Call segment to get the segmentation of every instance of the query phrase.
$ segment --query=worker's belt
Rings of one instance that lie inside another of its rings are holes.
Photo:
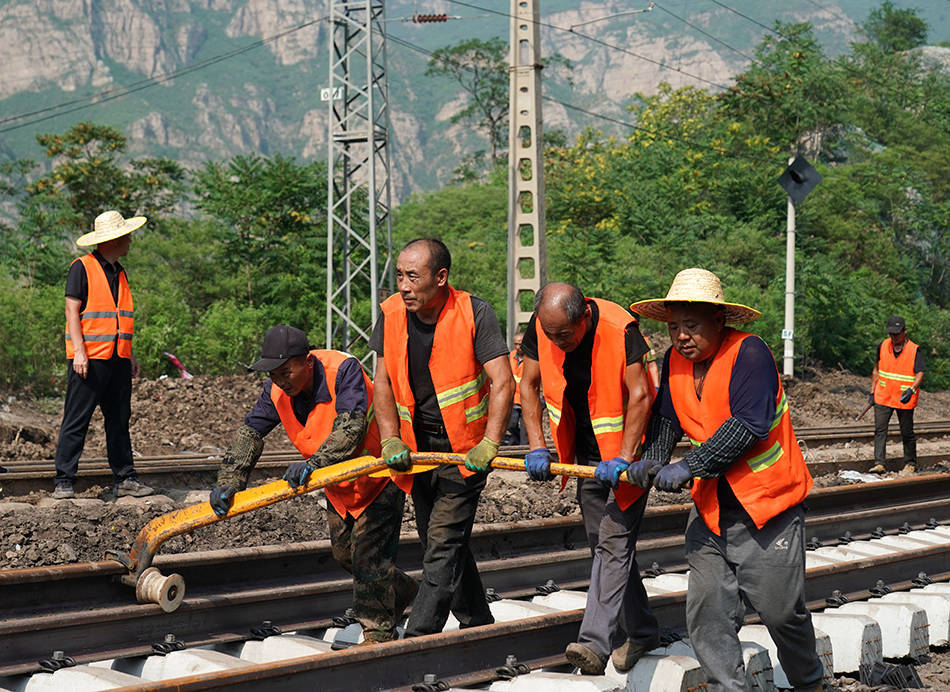
[[[430,424],[424,423],[420,421],[416,421],[413,426],[416,432],[432,437],[447,437],[447,433],[444,425]]]

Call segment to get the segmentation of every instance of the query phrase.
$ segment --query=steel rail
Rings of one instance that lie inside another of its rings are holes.
[[[215,482],[220,462],[220,454],[209,455],[196,453],[161,456],[144,456],[135,458],[137,473],[142,481],[159,487],[168,486],[169,480],[194,486],[209,487]],[[49,489],[55,474],[52,459],[40,460],[4,460],[8,472],[0,477],[0,493],[6,496],[18,496]],[[814,428],[802,428],[797,431],[797,438],[807,446],[842,443],[873,438],[873,425]],[[263,453],[250,478],[257,481],[282,475],[286,465],[301,458],[294,449],[278,448]],[[113,484],[113,477],[106,458],[96,457],[82,459],[78,472],[79,485],[99,485],[107,487]],[[914,432],[920,437],[950,435],[950,421],[917,421]],[[873,460],[836,461],[833,470],[844,468],[864,470],[874,464]],[[528,451],[528,446],[505,446],[500,449],[500,456],[523,457]],[[895,423],[889,427],[889,437],[899,437],[899,430]],[[829,462],[821,462],[816,467],[816,473],[823,473]],[[919,460],[923,468],[928,468],[927,460],[923,458]],[[686,449],[688,444],[681,442],[680,447]]]
[[[515,621],[397,641],[248,667],[224,672],[196,675],[119,689],[152,692],[167,690],[185,691],[226,688],[233,692],[257,690],[263,685],[276,692],[317,688],[323,692],[349,692],[353,690],[410,690],[428,672],[451,685],[504,666],[507,656],[512,655],[532,667],[561,662],[565,644],[576,639],[583,610],[574,610]],[[806,572],[805,596],[810,606],[817,610],[824,608],[824,598],[836,588],[853,600],[870,595],[871,582],[881,580],[895,588],[909,588],[910,580],[920,572],[925,572],[943,581],[950,579],[950,546],[936,546],[902,553],[812,569]],[[662,627],[682,632],[685,626],[685,591],[652,597],[649,602]]]
[[[189,643],[246,639],[249,629],[269,620],[289,629],[324,627],[332,617],[341,614],[351,603],[351,581],[331,559],[327,541],[285,549],[272,546],[191,555],[159,556],[155,565],[181,572],[189,583],[189,595],[179,611],[168,614],[155,605],[131,605],[129,591],[116,583],[126,569],[114,562],[0,572],[0,602],[5,604],[0,628],[0,674],[29,672],[55,647],[80,660],[145,653],[168,632]],[[565,587],[584,587],[589,576],[590,555],[579,516],[476,527],[471,540],[485,584],[505,596],[527,596],[549,579]],[[815,490],[809,499],[806,535],[834,545],[846,530],[855,538],[867,536],[884,522],[892,533],[905,521],[919,529],[930,517],[950,522],[950,504],[944,500],[950,487],[950,476],[921,476],[911,479]],[[648,508],[638,546],[640,567],[649,567],[653,561],[671,570],[684,566],[682,535],[689,509],[687,505]],[[399,564],[418,574],[422,554],[416,541],[404,537]],[[66,609],[48,605],[61,603],[65,593],[71,598]]]

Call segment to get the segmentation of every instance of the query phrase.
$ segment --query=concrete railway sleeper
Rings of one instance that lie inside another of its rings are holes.
[[[644,579],[655,613],[669,636],[626,675],[610,668],[601,678],[572,676],[559,653],[577,634],[584,594],[578,591],[546,589],[529,600],[500,599],[492,603],[495,625],[464,630],[448,630],[440,634],[365,647],[333,649],[356,641],[352,626],[281,634],[271,626],[259,628],[253,639],[245,642],[218,642],[204,648],[179,646],[177,637],[162,637],[149,656],[101,661],[95,665],[74,665],[67,651],[44,661],[45,672],[26,677],[0,679],[0,690],[97,689],[180,690],[218,689],[249,690],[265,687],[269,690],[444,690],[463,686],[512,692],[542,689],[547,691],[649,689],[653,677],[662,676],[665,689],[702,689],[703,676],[687,644],[674,637],[684,629],[685,574],[655,574]],[[867,678],[884,659],[911,660],[925,656],[931,644],[944,645],[950,637],[950,527],[937,527],[845,544],[849,553],[833,554],[835,548],[809,550],[805,593],[819,629],[818,647],[829,678],[835,673],[856,673]],[[750,619],[740,634],[747,650],[747,674],[757,690],[771,690],[783,686],[784,674],[771,653],[767,634]]]
[[[281,557],[269,548],[240,551],[218,551],[208,564],[198,568],[199,556],[164,558],[180,569],[205,569],[205,575],[178,613],[166,613],[154,605],[114,605],[128,601],[129,594],[113,582],[124,570],[116,563],[97,563],[84,570],[79,566],[51,569],[5,571],[0,576],[4,604],[17,603],[16,612],[8,612],[0,623],[0,673],[17,673],[36,669],[36,661],[51,657],[52,649],[60,649],[79,662],[95,660],[111,650],[110,656],[142,655],[171,632],[180,640],[223,644],[247,639],[249,630],[269,619],[287,629],[324,628],[350,604],[349,579],[291,576],[289,584],[281,585],[260,572],[260,581],[214,588],[212,575],[232,574],[237,564],[253,564],[261,560],[286,565],[299,563],[300,554]],[[926,517],[948,522],[945,498],[949,479],[942,475],[815,491],[809,500],[808,537],[826,547],[870,535],[887,519],[889,534],[923,526]],[[552,578],[565,588],[583,587],[589,574],[589,552],[584,548],[564,549],[569,545],[584,545],[580,527],[567,519],[538,522],[542,526],[532,529],[533,522],[480,528],[475,540],[481,554],[500,553],[511,557],[480,562],[486,583],[506,597],[522,597],[534,593],[537,586]],[[669,571],[682,567],[682,530],[686,514],[686,506],[653,508],[640,547],[641,566],[657,562]],[[38,604],[58,601],[42,595],[47,588],[77,595],[77,608],[92,608],[77,585],[82,581],[107,583],[109,593],[100,592],[101,609],[36,614]],[[896,538],[892,535],[876,539],[879,545]],[[553,547],[561,548],[551,555],[537,552]],[[821,593],[842,588],[830,583]],[[300,614],[306,612],[310,617],[302,623]],[[524,546],[531,546],[535,552],[526,554]],[[931,566],[923,571],[946,571]],[[546,534],[544,542],[531,538]],[[828,575],[816,573],[815,578],[826,579]],[[189,580],[198,573],[184,572]],[[909,497],[922,498],[907,505]],[[823,570],[833,576],[835,567]]]

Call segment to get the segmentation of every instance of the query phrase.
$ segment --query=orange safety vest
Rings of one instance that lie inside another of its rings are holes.
[[[760,440],[745,454],[730,465],[724,474],[735,495],[758,528],[762,528],[769,520],[805,499],[813,484],[792,427],[784,390],[779,380],[775,417],[766,440]],[[710,438],[731,415],[729,389],[733,367],[738,356],[741,344],[747,338],[759,338],[727,327],[722,342],[706,374],[701,399],[696,396],[693,375],[693,363],[672,349],[669,364],[669,386],[673,405],[681,427],[693,446],[698,446]],[[698,511],[711,531],[719,535],[718,478],[695,479],[691,494]]]
[[[618,456],[622,443],[624,418],[628,394],[625,379],[626,360],[625,327],[636,320],[626,309],[614,303],[599,299],[592,299],[599,311],[592,351],[591,384],[588,393],[589,410],[592,426],[602,460],[608,460]],[[564,397],[566,383],[563,368],[566,353],[547,338],[536,319],[538,358],[545,400],[556,450],[561,463],[575,463],[575,414]],[[643,494],[646,490],[621,481],[613,492],[620,509],[626,509]],[[562,480],[562,490],[567,480],[565,476]]]
[[[474,352],[475,323],[471,295],[466,292],[449,287],[449,295],[436,324],[429,364],[429,369],[443,421],[453,452],[466,453],[483,439],[487,423],[490,384]],[[418,450],[413,428],[415,403],[409,381],[407,312],[401,297],[397,293],[380,304],[384,315],[384,362],[392,388],[400,423],[400,437],[414,452]],[[459,470],[464,477],[475,473],[461,466]]]
[[[110,359],[118,343],[117,355],[122,358],[131,358],[134,327],[133,302],[125,271],[120,272],[118,279],[119,285],[118,302],[114,299],[104,271],[99,260],[90,253],[72,261],[81,261],[85,269],[88,285],[88,293],[83,311],[80,314],[80,322],[87,355],[91,359]],[[75,357],[75,348],[69,333],[68,323],[65,330],[66,357],[71,360]]]
[[[919,393],[915,392],[907,403],[901,403],[900,397],[904,390],[908,389],[912,386],[915,379],[914,365],[918,348],[917,344],[907,339],[901,352],[895,358],[890,339],[886,339],[880,344],[878,363],[878,385],[875,389],[874,396],[875,403],[897,409],[912,409],[916,407]]]
[[[524,366],[523,358],[519,363],[516,350],[509,353],[509,361],[515,383],[515,389],[513,399],[513,405],[521,406],[520,384],[522,377]]]
[[[292,398],[276,385],[271,385],[271,397],[288,437],[304,458],[308,458],[316,452],[330,433],[337,414],[335,405],[336,399],[335,385],[338,369],[351,355],[336,350],[313,350],[309,353],[322,364],[330,397],[329,401],[317,403],[308,415],[305,426],[301,424],[294,413],[292,406]],[[378,478],[364,476],[350,481],[346,481],[324,488],[326,497],[340,516],[345,518],[348,513],[356,519],[372,503],[390,480],[386,477]],[[378,429],[373,414],[373,384],[364,371],[363,378],[367,389],[369,408],[367,414],[368,424],[363,453],[379,457],[381,448]]]

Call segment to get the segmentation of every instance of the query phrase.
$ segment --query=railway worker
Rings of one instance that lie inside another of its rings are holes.
[[[520,385],[523,369],[523,361],[522,344],[524,332],[520,331],[513,336],[514,349],[509,354],[509,362],[514,379],[514,390],[512,410],[503,444],[512,445],[522,445],[527,444],[527,436],[523,420],[520,393]]]
[[[295,487],[305,484],[313,471],[365,454],[380,455],[380,442],[376,423],[367,414],[372,408],[373,385],[356,358],[340,351],[310,349],[305,332],[285,324],[272,327],[263,338],[262,357],[248,369],[269,373],[260,396],[224,454],[216,485],[210,494],[210,504],[217,515],[227,514],[237,490],[246,488],[250,473],[263,451],[263,438],[280,423],[305,460],[290,464],[283,478]],[[406,495],[388,478],[364,477],[326,487],[328,528],[334,557],[353,577],[354,610],[367,644],[395,639],[395,627],[417,590],[416,582],[394,565]]]
[[[904,463],[913,471],[916,463],[916,441],[913,424],[914,410],[918,402],[919,391],[926,367],[923,350],[907,337],[904,317],[894,315],[888,318],[886,325],[887,338],[882,341],[877,350],[871,381],[871,394],[874,404],[874,451],[876,465],[874,471],[885,471],[887,429],[892,413],[896,410],[903,444]]]
[[[441,632],[451,610],[463,628],[494,622],[469,543],[478,502],[509,417],[514,385],[508,361],[508,348],[491,305],[449,285],[451,255],[441,240],[422,238],[409,242],[398,256],[396,267],[398,293],[385,300],[369,344],[378,353],[375,408],[385,460],[394,471],[410,470],[410,451],[465,453],[465,468],[447,464],[413,476],[411,489],[419,537],[424,548],[423,577],[406,627],[406,637]]]
[[[636,540],[648,497],[644,489],[617,481],[634,457],[647,423],[653,391],[642,362],[648,350],[635,319],[626,309],[605,300],[586,298],[575,285],[551,282],[536,295],[535,308],[522,345],[526,362],[520,387],[530,448],[525,467],[532,480],[550,479],[550,456],[543,437],[540,392],[542,385],[556,449],[561,462],[595,465],[595,479],[578,480],[577,495],[593,557],[592,573],[585,612],[578,639],[566,648],[567,659],[585,674],[603,674],[608,656],[619,671],[628,671],[645,652],[658,646],[658,623],[651,610],[635,559]]]
[[[804,599],[804,499],[813,485],[790,422],[787,403],[771,351],[760,338],[726,325],[750,322],[761,314],[755,309],[725,302],[718,277],[707,270],[692,268],[678,272],[665,298],[635,302],[630,308],[640,315],[667,322],[672,345],[664,360],[659,391],[648,428],[643,456],[626,470],[629,482],[670,492],[692,483],[693,508],[687,524],[685,543],[690,570],[686,614],[690,641],[707,675],[709,690],[747,690],[741,649],[737,634],[746,601],[757,611],[777,645],[779,659],[795,690],[821,690],[822,668],[816,652],[814,630]],[[684,432],[693,445],[680,461],[669,463],[674,448]]]
[[[116,496],[145,496],[154,493],[153,489],[139,482],[134,468],[130,432],[132,378],[138,376],[139,367],[132,350],[134,323],[133,301],[126,272],[118,260],[129,252],[132,231],[146,223],[146,217],[123,218],[119,212],[109,210],[97,216],[92,231],[81,236],[75,243],[81,247],[97,246],[92,252],[73,260],[67,278],[65,296],[65,348],[68,361],[67,387],[62,422],[56,451],[53,499],[74,498],[74,484],[91,417],[97,405],[103,414],[109,465],[114,475]]]

